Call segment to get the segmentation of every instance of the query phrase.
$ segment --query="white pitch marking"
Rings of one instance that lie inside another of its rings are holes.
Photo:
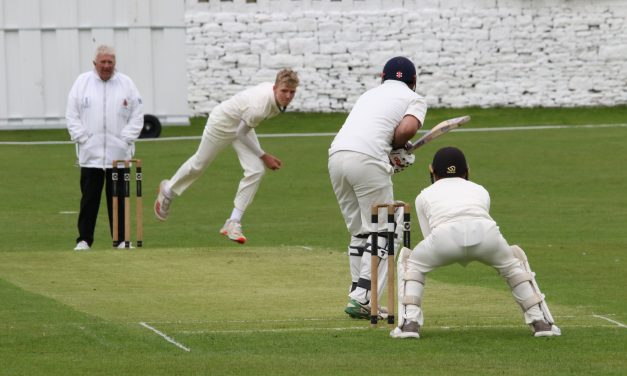
[[[239,324],[264,323],[277,323],[292,322],[315,321],[346,321],[346,318],[304,318],[302,319],[273,319],[251,320],[201,320],[179,321],[152,321],[152,323],[159,324],[200,324],[223,323]]]
[[[472,127],[464,127],[456,129],[455,132],[482,132],[505,131],[520,131],[539,130],[562,129],[602,128],[620,128],[627,127],[627,123],[619,123],[617,124],[604,124],[572,125],[546,125],[524,126],[494,127],[480,127],[476,128]],[[288,133],[266,134],[256,134],[260,138],[281,138],[304,137],[324,137],[335,136],[337,132],[322,132],[318,133]],[[73,141],[0,141],[0,145],[50,145],[73,144]],[[167,141],[190,140],[200,140],[202,136],[182,136],[178,137],[167,137],[147,139],[138,139],[137,142],[156,142]],[[418,130],[418,133],[427,133],[430,129]]]
[[[315,331],[341,331],[360,330],[364,330],[371,329],[368,327],[335,327],[331,328],[325,327],[319,328],[293,328],[271,329],[258,329],[236,330],[208,330],[186,331],[181,331],[178,333],[189,334],[241,334],[264,333],[298,332]]]
[[[361,327],[330,327],[308,328],[304,327],[298,328],[264,329],[253,329],[215,330],[186,330],[180,331],[177,333],[186,334],[243,334],[266,333],[297,332],[328,331],[372,330],[373,329],[367,326],[363,326]],[[429,326],[433,329],[453,330],[476,329],[499,329],[525,328],[525,324],[506,324],[500,325],[455,325]],[[576,324],[574,325],[566,325],[567,328],[597,328],[601,326],[597,325],[590,325]],[[382,326],[381,329],[387,329]],[[559,325],[563,328],[565,326]]]
[[[76,211],[60,211],[59,214],[78,214],[78,212]]]
[[[615,324],[620,327],[625,328],[627,328],[627,325],[624,324],[618,321],[610,319],[610,318],[600,315],[593,314],[592,316],[598,318],[608,321]]]
[[[215,323],[232,324],[245,324],[247,325],[257,323],[283,323],[306,322],[322,322],[326,321],[330,322],[345,321],[348,319],[344,317],[340,318],[310,318],[288,319],[272,319],[250,320],[201,320],[179,321],[150,321],[155,324],[170,325],[180,324],[178,325],[193,324],[211,324]],[[504,316],[473,316],[480,319],[502,319]],[[572,318],[583,317],[585,316],[567,315],[554,315],[554,318]]]
[[[167,341],[178,347],[183,350],[189,352],[192,350],[176,341],[175,340],[164,333],[151,326],[144,322],[140,322],[139,324],[144,327],[152,331],[162,337]]]
[[[490,128],[482,127],[474,128],[470,127],[466,128],[459,128],[454,131],[459,132],[482,132],[505,131],[516,131],[539,130],[569,129],[578,129],[601,128],[606,128],[627,127],[627,124],[623,123],[618,124],[609,124],[587,125],[545,125],[523,126],[495,127],[488,127]],[[422,130],[418,132],[427,132],[430,130]]]

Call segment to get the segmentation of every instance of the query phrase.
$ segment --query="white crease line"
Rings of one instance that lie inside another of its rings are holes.
[[[186,331],[181,331],[177,333],[185,334],[241,334],[264,333],[296,332],[319,331],[340,331],[361,330],[365,330],[370,328],[365,326],[363,327],[335,327],[331,328],[327,327],[313,328],[293,328],[271,329],[258,329],[236,330],[208,330]]]
[[[593,314],[592,316],[598,318],[602,319],[615,324],[620,327],[625,328],[627,328],[627,325],[624,324],[618,321],[610,319],[610,318],[600,315]]]
[[[348,319],[344,317],[340,318],[314,318],[292,319],[272,319],[250,320],[201,320],[179,321],[151,321],[152,323],[157,324],[200,324],[223,323],[239,324],[266,323],[307,322],[305,321],[345,321]]]
[[[189,352],[192,350],[191,349],[181,344],[173,339],[162,332],[144,322],[140,322],[139,324],[144,327],[152,331],[162,337],[167,341],[185,351]]]
[[[186,334],[243,334],[266,333],[297,332],[328,331],[340,331],[363,330],[371,330],[370,326],[363,326],[359,327],[341,327],[295,328],[267,329],[246,329],[224,330],[187,330],[177,331],[177,333]],[[474,329],[502,329],[523,328],[525,324],[504,324],[502,325],[453,325],[429,326],[430,329],[455,330]],[[597,325],[567,325],[566,328],[590,328],[609,327],[609,325],[605,325],[601,326]],[[382,324],[378,329],[386,329]],[[560,325],[563,329],[565,327]]]
[[[150,321],[154,324],[167,325],[172,325],[179,324],[177,325],[194,324],[210,324],[214,323],[229,324],[241,324],[268,323],[283,323],[306,322],[341,321],[349,321],[352,319],[345,317],[337,318],[310,318],[288,319],[271,319],[249,320],[200,320],[178,321]],[[502,319],[504,316],[472,316],[479,319]],[[580,316],[574,315],[554,315],[555,318],[569,318],[586,317],[587,315]]]

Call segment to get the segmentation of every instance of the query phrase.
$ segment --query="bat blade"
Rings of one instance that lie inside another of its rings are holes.
[[[458,117],[446,120],[440,123],[435,126],[428,132],[419,139],[413,143],[409,151],[412,151],[420,147],[445,133],[446,133],[468,122],[472,118],[468,115]]]

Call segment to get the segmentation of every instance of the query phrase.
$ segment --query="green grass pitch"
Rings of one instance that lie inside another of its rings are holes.
[[[492,213],[509,243],[523,246],[563,335],[557,338],[533,338],[505,282],[491,268],[474,263],[465,268],[453,264],[428,275],[424,306],[426,319],[420,340],[392,340],[385,325],[372,330],[366,321],[350,320],[343,312],[349,280],[346,246],[348,237],[329,183],[326,160],[332,136],[260,138],[263,148],[283,160],[284,169],[268,173],[242,223],[249,242],[243,246],[227,241],[217,233],[230,211],[241,171],[232,149],[222,154],[195,185],[174,203],[167,223],[157,222],[151,211],[158,181],[171,176],[177,167],[196,150],[198,140],[138,141],[136,155],[144,161],[144,249],[111,250],[104,206],[99,217],[93,251],[73,252],[80,193],[72,144],[8,144],[1,141],[68,140],[64,130],[0,132],[2,213],[0,217],[0,375],[362,375],[366,374],[493,375],[623,375],[627,373],[627,310],[625,254],[627,247],[627,125],[627,107],[564,109],[435,109],[428,114],[425,130],[444,119],[470,113],[474,118],[464,129],[518,126],[519,130],[470,132],[454,131],[418,150],[416,164],[394,177],[396,198],[413,203],[418,192],[428,184],[427,164],[437,148],[453,144],[464,150],[471,166],[471,179],[487,187],[492,196]],[[257,133],[335,133],[347,114],[312,114],[288,113],[261,125]],[[167,127],[162,137],[201,135],[204,119],[193,119],[191,127]],[[414,212],[412,244],[422,239]],[[567,125],[563,128],[531,129],[531,125]]]

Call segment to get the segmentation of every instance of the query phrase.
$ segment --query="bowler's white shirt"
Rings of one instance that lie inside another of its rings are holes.
[[[435,227],[447,223],[475,219],[482,219],[493,220],[489,214],[490,206],[490,197],[488,191],[480,185],[462,178],[446,178],[440,179],[428,187],[422,190],[415,200],[417,214],[422,232],[425,239]]]
[[[210,117],[214,128],[227,132],[236,132],[238,126],[241,120],[245,121],[249,127],[254,128],[262,121],[280,114],[280,110],[275,100],[273,88],[274,84],[268,82],[259,84],[251,88],[238,93],[229,99],[216,106],[211,112]]]
[[[423,125],[427,109],[426,103],[424,98],[409,88],[404,82],[393,80],[387,80],[382,84],[362,94],[355,104],[342,127],[333,141],[329,150],[329,155],[339,151],[353,151],[362,153],[383,161],[388,161],[388,155],[391,151],[394,132],[404,116],[411,115],[417,118]]]

